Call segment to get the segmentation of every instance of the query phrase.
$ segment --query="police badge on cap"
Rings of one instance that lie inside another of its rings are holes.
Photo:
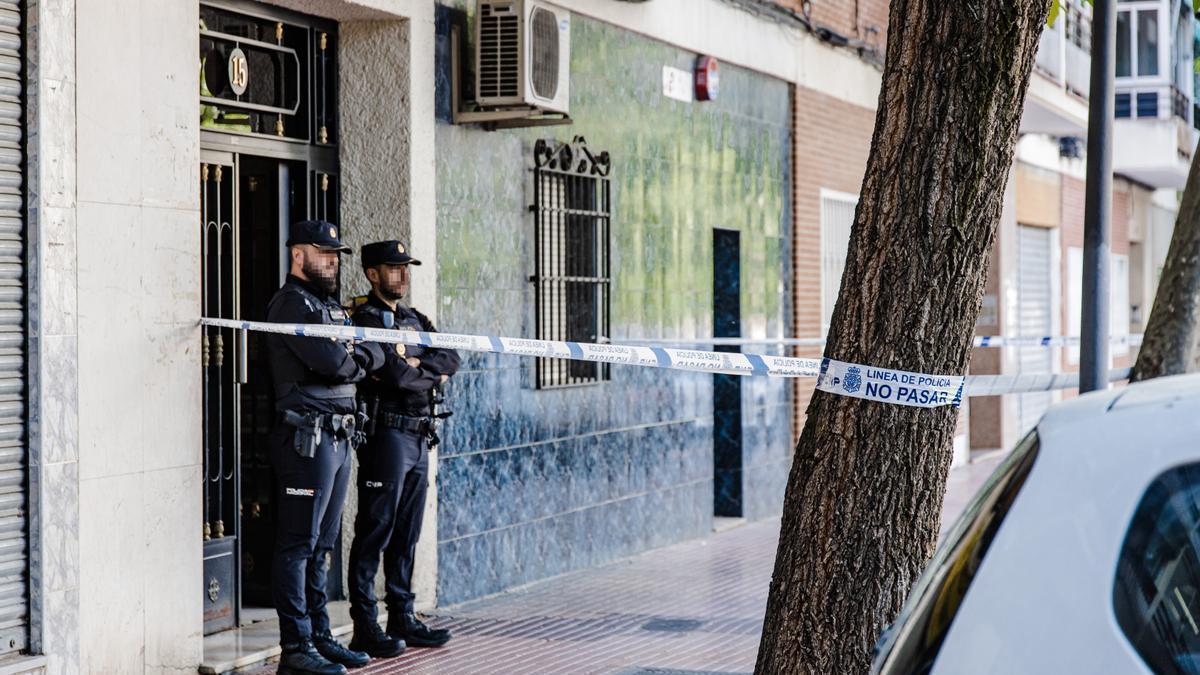
[[[365,245],[361,252],[362,262],[364,269],[370,268],[385,264],[392,265],[420,265],[421,261],[412,257],[404,244],[396,240],[386,240]]]

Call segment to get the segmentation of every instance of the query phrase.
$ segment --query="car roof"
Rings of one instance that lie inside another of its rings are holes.
[[[1089,393],[1051,407],[1036,427],[1041,433],[1052,432],[1085,421],[1090,424],[1105,423],[1109,413],[1137,408],[1149,415],[1177,407],[1181,402],[1195,405],[1200,402],[1200,373],[1156,378],[1113,389]]]

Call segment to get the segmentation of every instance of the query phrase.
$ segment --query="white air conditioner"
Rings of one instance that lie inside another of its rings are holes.
[[[569,108],[570,17],[568,11],[540,0],[476,0],[475,29],[475,84],[476,104],[483,108],[530,106],[545,112],[568,114]]]

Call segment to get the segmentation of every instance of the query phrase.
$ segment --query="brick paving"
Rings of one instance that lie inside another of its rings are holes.
[[[542,581],[495,596],[437,610],[428,620],[431,625],[453,629],[456,636],[444,649],[410,649],[399,658],[375,661],[354,674],[472,675],[489,674],[721,675],[753,672],[780,524],[774,519],[740,526],[703,539],[651,551],[623,561]],[[951,472],[943,517],[944,532],[999,461],[996,457]],[[254,670],[254,675],[274,673],[274,665]]]
[[[596,569],[569,574],[490,598],[438,610],[429,623],[454,630],[457,637],[442,649],[412,649],[397,659],[376,662],[357,673],[374,674],[409,673],[413,674],[536,673],[648,675],[673,672],[747,673],[753,670],[778,534],[778,519],[741,526],[705,539],[660,549]]]

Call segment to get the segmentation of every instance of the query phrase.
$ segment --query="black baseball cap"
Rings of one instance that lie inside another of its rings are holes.
[[[402,242],[395,240],[387,240],[364,245],[361,252],[362,266],[367,269],[383,264],[396,265],[420,265],[421,261],[412,257],[407,248]]]
[[[352,253],[352,249],[341,241],[338,237],[339,232],[337,227],[331,223],[321,220],[307,220],[293,223],[289,230],[289,237],[285,243],[288,247],[306,244],[310,244],[325,250],[334,250],[340,253]]]

